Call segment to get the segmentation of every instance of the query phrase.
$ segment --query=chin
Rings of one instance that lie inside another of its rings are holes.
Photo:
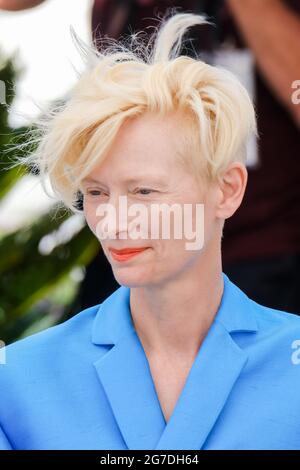
[[[149,275],[141,270],[134,268],[127,268],[114,268],[113,270],[114,276],[117,282],[122,285],[129,287],[143,287],[148,285],[152,283],[152,280]]]

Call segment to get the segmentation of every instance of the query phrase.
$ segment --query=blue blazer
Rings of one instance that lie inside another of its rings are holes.
[[[16,342],[7,347],[5,364],[0,365],[0,449],[7,449],[188,449],[300,449],[300,318],[296,315],[265,307],[251,300],[223,273],[224,289],[221,303],[207,335],[198,352],[170,420],[166,422],[158,399],[146,356],[132,323],[129,305],[130,288],[121,286],[101,304],[85,309],[66,322]]]

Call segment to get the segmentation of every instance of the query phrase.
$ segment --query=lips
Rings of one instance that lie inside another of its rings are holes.
[[[113,258],[118,261],[125,261],[137,255],[146,250],[147,250],[148,246],[144,248],[127,248],[119,250],[115,249],[109,248],[109,250]]]

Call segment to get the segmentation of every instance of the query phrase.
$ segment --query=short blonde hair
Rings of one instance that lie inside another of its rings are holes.
[[[246,144],[251,132],[257,134],[255,110],[248,93],[235,75],[223,68],[210,65],[200,59],[178,54],[182,43],[182,37],[190,27],[208,22],[204,16],[191,13],[176,13],[162,21],[160,26],[144,45],[142,33],[134,33],[128,37],[130,41],[112,41],[103,50],[85,44],[75,36],[85,60],[87,66],[72,89],[67,100],[53,109],[37,123],[38,137],[34,141],[37,145],[34,151],[27,155],[18,158],[19,163],[24,163],[40,173],[42,179],[47,176],[55,195],[74,212],[81,182],[105,157],[125,120],[149,111],[163,115],[173,111],[182,110],[187,113],[187,141],[190,147],[187,151],[195,165],[212,180],[220,175],[230,162],[237,160],[246,163]]]

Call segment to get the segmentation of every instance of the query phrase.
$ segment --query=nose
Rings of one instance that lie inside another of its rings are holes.
[[[98,238],[105,239],[128,239],[128,219],[127,200],[127,196],[116,193],[112,193],[109,198],[105,204],[100,204],[97,209],[97,216],[101,218],[97,224],[96,231]]]

